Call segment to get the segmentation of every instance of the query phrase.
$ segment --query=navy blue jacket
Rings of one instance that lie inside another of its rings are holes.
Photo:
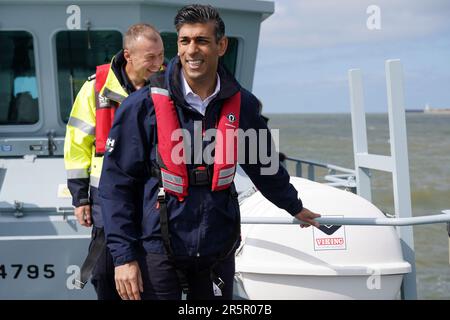
[[[159,222],[159,211],[157,207],[158,179],[152,176],[150,167],[156,165],[156,116],[148,86],[132,94],[124,100],[117,112],[109,137],[110,141],[109,148],[104,157],[103,169],[99,186],[106,238],[116,266],[135,260],[139,249],[142,245],[146,252],[164,253]],[[167,194],[168,202],[169,225],[173,250],[176,256],[199,256],[219,254],[224,250],[240,218],[238,201],[228,190],[212,192],[208,186],[188,186],[188,197],[181,203],[174,196]],[[221,83],[221,89],[217,96],[209,103],[204,116],[187,104],[184,99],[179,75],[181,66],[178,57],[171,61],[165,72],[154,76],[155,81],[164,81],[177,108],[181,125],[184,129],[188,129],[193,137],[193,121],[203,121],[206,129],[214,127],[223,101],[240,90],[241,94],[240,128],[245,129],[267,129],[265,122],[259,115],[258,109],[259,103],[255,96],[240,86],[231,74],[220,65],[218,72]],[[255,164],[240,163],[240,165],[263,195],[276,205],[294,215],[302,209],[302,203],[295,189],[289,182],[289,176],[285,169],[280,165],[277,174],[261,176],[259,171],[263,166],[259,161]]]

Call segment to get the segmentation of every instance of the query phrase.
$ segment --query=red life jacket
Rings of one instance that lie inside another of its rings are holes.
[[[104,64],[96,67],[95,89],[96,109],[96,131],[95,129],[96,141],[95,145],[96,147],[96,156],[103,156],[105,152],[107,139],[114,120],[114,116],[117,108],[119,107],[119,103],[111,100],[99,94],[106,82],[107,76],[109,72],[111,65],[109,64]],[[165,65],[161,65],[161,70],[165,70]]]
[[[176,195],[181,202],[188,194],[189,177],[186,163],[176,164],[171,157],[173,149],[181,142],[172,140],[172,134],[175,130],[180,129],[180,124],[176,110],[173,102],[170,98],[167,90],[161,88],[151,87],[151,94],[155,109],[157,125],[158,147],[159,156],[164,165],[160,167],[161,173],[162,184],[166,192]],[[239,124],[241,97],[240,91],[224,102],[220,114],[216,129],[218,130],[217,135],[221,134],[222,139],[216,139],[215,151],[212,182],[212,191],[224,190],[230,187],[233,181],[237,162],[237,131],[239,128]],[[182,151],[183,157],[186,153]]]
[[[116,102],[109,99],[99,94],[105,83],[110,69],[110,64],[105,64],[96,67],[95,89],[96,109],[96,124],[95,131],[96,141],[95,139],[96,155],[101,157],[105,152],[106,142],[111,128],[113,123],[114,117],[115,112],[118,106]]]

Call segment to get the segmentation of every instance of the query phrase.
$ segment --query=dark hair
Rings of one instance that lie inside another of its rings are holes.
[[[177,14],[174,20],[174,24],[176,28],[177,32],[179,32],[180,28],[185,24],[205,23],[210,22],[215,22],[215,31],[216,41],[219,41],[225,34],[225,25],[218,12],[215,8],[209,5],[191,4],[180,9]]]

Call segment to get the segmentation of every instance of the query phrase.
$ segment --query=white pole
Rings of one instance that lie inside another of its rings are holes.
[[[354,157],[356,172],[357,194],[364,198],[370,202],[372,201],[370,173],[368,168],[364,167],[361,162],[361,157],[368,154],[367,134],[365,113],[364,106],[364,98],[362,81],[361,70],[357,69],[351,69],[349,72],[349,83],[350,93],[351,111],[352,131],[353,139]]]
[[[404,99],[403,80],[402,66],[399,60],[387,60],[386,65],[387,93],[391,151],[391,156],[393,160],[393,186],[395,210],[396,217],[407,218],[412,217],[410,186],[406,125]],[[404,276],[403,283],[403,294],[405,299],[417,299],[416,278],[415,257],[413,231],[412,227],[406,227],[398,230],[400,236],[403,254],[405,259],[410,263],[412,268],[411,272]]]

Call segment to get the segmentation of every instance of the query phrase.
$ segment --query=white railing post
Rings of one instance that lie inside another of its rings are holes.
[[[351,112],[352,130],[355,168],[356,174],[357,190],[357,194],[371,202],[372,199],[370,173],[368,169],[363,167],[359,162],[358,154],[368,154],[367,134],[366,127],[366,122],[364,104],[362,80],[361,71],[358,69],[349,70],[349,82],[350,92]]]
[[[350,99],[351,103],[353,140],[356,176],[357,180],[357,193],[371,202],[371,189],[369,169],[391,172],[393,177],[393,183],[395,210],[396,217],[407,218],[412,216],[408,156],[403,86],[402,68],[399,60],[387,60],[386,65],[388,107],[391,151],[391,156],[374,155],[368,153],[366,122],[361,71],[357,69],[349,70]],[[412,271],[403,277],[402,298],[407,299],[417,299],[415,257],[412,227],[397,229],[400,239],[404,258],[410,263]]]
[[[404,98],[402,65],[399,60],[387,60],[386,65],[387,93],[388,106],[391,154],[394,169],[393,173],[393,186],[395,210],[396,217],[407,218],[412,216],[410,185],[406,126]],[[415,260],[413,233],[413,227],[406,227],[398,230],[400,236],[403,254],[405,258],[412,266],[412,272],[404,276],[403,287],[403,294],[405,299],[417,299]]]

